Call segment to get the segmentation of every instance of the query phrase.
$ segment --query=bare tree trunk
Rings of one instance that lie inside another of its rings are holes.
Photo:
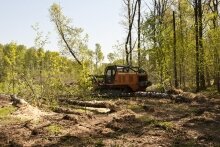
[[[208,87],[212,86],[211,85],[211,81],[210,83],[211,77],[210,79],[209,69],[207,65],[206,68],[206,82]]]
[[[13,96],[15,93],[15,73],[14,68],[14,64],[13,62],[12,69],[12,80],[13,92]]]
[[[85,107],[89,107],[104,108],[108,108],[112,110],[114,110],[116,106],[112,103],[103,101],[81,101],[68,99],[62,98],[60,98],[59,101],[63,103],[66,103],[72,105],[76,105]]]
[[[125,44],[125,48],[126,60],[126,65],[129,65],[129,55],[128,48],[127,44]]]
[[[156,59],[158,64],[159,72],[160,80],[161,84],[163,81],[165,69],[164,65],[165,61],[164,63],[166,57],[164,56],[163,47],[163,40],[160,36],[162,35],[162,29],[164,16],[167,8],[168,2],[168,0],[154,0],[155,19],[155,35],[156,47],[157,59]]]
[[[140,13],[141,9],[140,11],[141,7],[141,0],[138,0],[138,67],[141,67],[141,56],[140,58],[141,54],[140,51],[141,51],[140,42],[140,30],[141,32],[140,23],[140,19],[141,11]]]
[[[132,18],[131,5],[130,0],[128,0],[128,7],[127,5],[128,9],[128,15],[129,29],[132,29],[130,27],[131,21],[132,23]],[[130,37],[129,42],[129,51],[130,61],[129,65],[132,65],[132,33],[130,33],[129,39]]]
[[[217,47],[215,45],[214,49],[215,49],[214,53],[215,51],[214,56],[214,60],[215,74],[214,72],[215,77],[215,81],[218,92],[220,92],[220,58],[219,56]],[[219,5],[219,1],[217,0],[212,0],[214,9],[212,10],[215,15],[213,19],[213,22],[214,30],[216,30],[218,26],[218,19],[219,13],[218,9]]]
[[[40,96],[42,99],[43,95],[43,81],[42,78],[43,80],[42,76],[43,64],[43,59],[41,59],[40,62]]]
[[[219,93],[220,91],[220,64],[219,66],[220,62],[218,58],[218,64],[219,68],[218,66],[217,79],[217,89]]]
[[[201,0],[198,0],[198,18],[199,28],[198,26],[199,34],[199,45],[200,59],[199,57],[200,63],[199,62],[200,66],[200,89],[203,90],[206,88],[205,83],[205,68],[204,55],[203,40],[203,27],[202,16],[203,18],[202,14],[203,16],[202,4]]]
[[[179,5],[178,9],[179,7],[179,13],[180,29],[180,34],[181,48],[180,55],[179,70],[179,86],[182,87],[182,86],[185,87],[185,63],[184,65],[185,59],[185,44],[184,40],[183,25],[182,10],[181,4],[181,0],[179,0],[178,5]]]
[[[199,37],[198,32],[198,1],[196,0],[194,2],[195,5],[194,6],[195,24],[195,32],[196,48],[196,90],[197,92],[200,91],[200,79],[199,64],[199,44],[198,35]]]
[[[173,50],[174,62],[174,66],[173,64],[174,68],[174,78],[175,88],[179,87],[178,86],[177,72],[176,61],[176,31],[175,16],[175,11],[173,11]]]
[[[138,1],[136,1],[134,9],[133,13],[134,12],[132,16],[131,21],[129,25],[129,29],[125,44],[125,48],[126,58],[126,64],[129,65],[129,57],[128,44],[131,39],[132,28],[133,24],[136,11]],[[131,54],[131,51],[130,52]]]
[[[29,83],[24,74],[23,75],[22,73],[21,78],[23,78],[28,87],[30,88],[34,96],[35,99],[37,97],[34,90],[33,86]]]

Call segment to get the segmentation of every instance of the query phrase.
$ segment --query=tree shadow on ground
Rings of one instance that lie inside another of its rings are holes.
[[[201,143],[212,145],[220,145],[220,116],[218,116],[214,119],[202,118],[195,118],[188,121],[184,124],[182,125],[188,130],[190,130],[195,131],[199,133],[199,136],[197,136],[197,141]]]
[[[78,146],[87,146],[85,145],[89,143],[87,142],[81,138],[74,136],[68,135],[64,135],[66,136],[59,137],[57,142],[55,143],[51,143],[44,145],[47,147],[52,147],[67,146],[73,146],[73,145],[77,147]]]

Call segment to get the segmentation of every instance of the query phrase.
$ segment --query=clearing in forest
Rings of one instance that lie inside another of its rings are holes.
[[[160,98],[131,98],[127,99],[119,98],[111,100],[107,99],[103,99],[100,101],[89,101],[84,103],[91,104],[89,107],[82,106],[82,101],[76,100],[70,100],[75,103],[75,105],[68,103],[71,101],[62,101],[57,109],[54,109],[55,112],[46,112],[30,105],[27,103],[14,106],[12,104],[7,96],[0,96],[0,130],[0,146],[7,146],[11,145],[20,146],[32,146],[36,145],[43,146],[180,146],[216,146],[220,145],[220,102],[219,97],[208,97],[205,102],[199,102],[193,101],[189,103],[183,102],[176,102],[170,99]],[[110,111],[99,111],[100,107],[106,107],[101,109],[112,110]]]

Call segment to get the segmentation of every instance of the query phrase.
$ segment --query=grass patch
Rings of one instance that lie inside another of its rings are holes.
[[[138,118],[141,122],[142,122],[147,125],[150,125],[154,127],[158,127],[161,128],[165,130],[171,130],[173,127],[173,123],[171,122],[164,121],[153,119],[151,117],[144,115]]]
[[[16,111],[16,108],[12,106],[8,106],[0,108],[0,124],[3,125],[13,124],[16,123],[21,122],[21,119],[16,118],[12,117],[11,116],[12,113]]]
[[[104,147],[106,145],[104,144],[102,139],[98,139],[95,143],[95,147]]]
[[[134,104],[131,104],[127,105],[127,108],[130,109],[135,112],[139,112],[144,111],[143,107],[140,105]]]
[[[158,121],[156,125],[156,126],[164,129],[165,130],[171,130],[173,127],[173,123],[171,122],[165,122],[167,121],[162,122]]]
[[[4,107],[0,108],[0,119],[4,119],[8,117],[15,111],[16,111],[16,108],[12,106],[6,106],[8,107]]]
[[[61,126],[56,124],[53,124],[51,125],[46,128],[49,133],[53,135],[59,135],[57,134],[61,133],[62,127]]]

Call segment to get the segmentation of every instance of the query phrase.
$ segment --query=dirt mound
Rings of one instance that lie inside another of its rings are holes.
[[[177,95],[173,95],[172,98],[172,99],[176,101],[174,102],[181,103],[192,103],[190,102],[204,103],[208,101],[207,97],[199,93],[197,94],[189,92],[183,92]]]
[[[109,128],[110,128],[115,131],[124,132],[130,132],[134,133],[139,130],[138,127],[139,129],[142,125],[142,123],[136,118],[136,114],[133,111],[129,110],[124,110],[117,112],[117,113],[115,117],[113,117],[112,121],[108,122],[110,123],[107,123],[106,127]]]
[[[113,117],[122,117],[128,115],[135,115],[137,114],[133,111],[129,109],[124,109],[122,110],[117,112],[113,114]]]
[[[31,105],[23,99],[18,98],[14,95],[11,96],[12,105],[17,107],[18,108],[17,111],[15,111],[12,115],[12,117],[14,117],[25,120],[37,120],[44,116],[53,114],[51,113],[49,113],[41,111],[40,109]]]
[[[18,108],[18,110],[13,113],[12,116],[18,118],[28,120],[37,120],[41,118],[42,116],[49,115],[49,113],[45,112],[43,112],[39,109],[36,107],[29,105],[31,104],[25,104],[27,105],[22,105],[22,106]]]

